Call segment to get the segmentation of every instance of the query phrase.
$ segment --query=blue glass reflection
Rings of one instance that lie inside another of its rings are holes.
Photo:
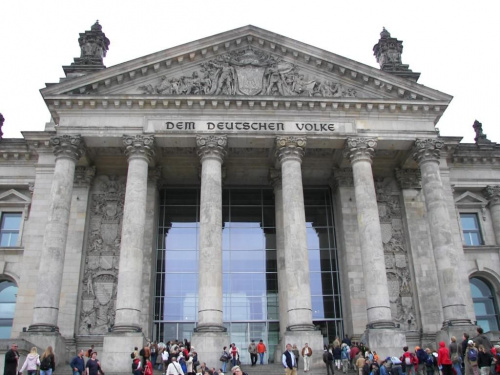
[[[185,274],[179,273],[177,274],[169,273],[165,275],[165,296],[186,296],[190,295],[195,296],[198,294],[198,274]]]
[[[193,321],[197,319],[197,299],[193,296],[188,296],[184,297],[165,297],[165,303],[166,307],[164,311],[163,319],[166,320],[189,321]]]
[[[198,232],[197,228],[173,228],[169,229],[166,236],[166,250],[197,250],[197,244]]]
[[[167,251],[165,254],[166,257],[165,262],[165,268],[166,272],[191,272],[195,273],[198,272],[198,252],[195,250],[186,250],[182,251]]]

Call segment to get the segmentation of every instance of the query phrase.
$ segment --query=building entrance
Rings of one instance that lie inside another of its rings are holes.
[[[223,320],[230,336],[230,341],[236,343],[240,350],[242,363],[251,363],[247,348],[250,340],[263,340],[269,349],[265,359],[272,362],[274,349],[279,339],[279,316],[274,195],[272,189],[258,188],[251,189],[225,188],[223,192],[223,230],[222,235],[223,271]],[[200,193],[198,188],[162,189],[160,201],[155,291],[153,339],[160,341],[190,338],[197,322],[198,300],[198,272],[216,272],[205,268],[198,261],[199,213],[199,199]],[[330,190],[325,188],[304,190],[312,302],[314,323],[322,330],[326,342],[332,342],[335,335],[342,335],[343,331],[339,275]]]

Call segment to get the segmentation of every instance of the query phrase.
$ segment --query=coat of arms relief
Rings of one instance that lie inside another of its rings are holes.
[[[162,77],[157,85],[150,84],[138,87],[144,94],[157,95],[214,95],[233,96],[237,95],[252,96],[260,95],[269,96],[355,97],[356,97],[356,90],[345,86],[338,82],[310,78],[303,74],[298,66],[285,60],[249,47],[245,50],[232,52],[217,57],[201,64],[199,69],[193,71],[191,75],[176,77]]]
[[[395,179],[386,178],[384,179],[376,179],[375,183],[376,189],[385,259],[388,285],[392,316],[395,321],[400,324],[403,330],[418,330],[418,323],[416,318],[413,298],[412,281],[412,277],[409,270],[408,253],[403,228],[403,222],[400,199],[400,193],[395,185]]]
[[[125,176],[97,176],[92,189],[91,198],[89,232],[86,246],[84,270],[82,279],[81,304],[78,333],[86,335],[91,334],[105,334],[114,323],[116,295],[121,233],[125,192]]]

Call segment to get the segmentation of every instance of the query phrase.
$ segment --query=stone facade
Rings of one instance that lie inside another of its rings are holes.
[[[127,372],[130,349],[152,337],[160,188],[165,187],[200,186],[199,273],[198,323],[191,338],[204,362],[218,364],[219,348],[229,341],[224,322],[222,278],[222,186],[268,186],[274,188],[280,324],[278,354],[287,342],[308,342],[315,352],[321,352],[324,339],[313,323],[303,186],[330,186],[338,255],[344,332],[367,343],[382,356],[399,353],[401,345],[435,345],[435,340],[476,330],[469,280],[474,276],[486,281],[497,296],[500,290],[500,171],[500,146],[488,140],[479,123],[475,123],[476,144],[462,144],[459,137],[440,137],[435,126],[452,97],[417,83],[418,75],[401,62],[402,44],[385,30],[374,50],[382,69],[375,69],[252,26],[244,27],[108,68],[102,65],[109,43],[98,24],[80,36],[81,57],[65,68],[66,78],[41,90],[53,120],[44,131],[23,133],[24,139],[0,139],[0,213],[21,212],[22,218],[17,242],[0,249],[1,279],[14,281],[19,287],[11,335],[40,346],[52,344],[65,360],[77,349],[94,342],[103,353],[104,367]],[[477,216],[479,242],[470,246],[459,221],[461,213]],[[218,277],[205,277],[207,267]]]

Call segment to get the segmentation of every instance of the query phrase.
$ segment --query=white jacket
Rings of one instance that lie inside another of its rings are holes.
[[[38,354],[34,355],[29,353],[22,367],[19,371],[22,372],[26,369],[27,370],[35,370],[38,368],[36,367],[40,365],[39,355]]]

